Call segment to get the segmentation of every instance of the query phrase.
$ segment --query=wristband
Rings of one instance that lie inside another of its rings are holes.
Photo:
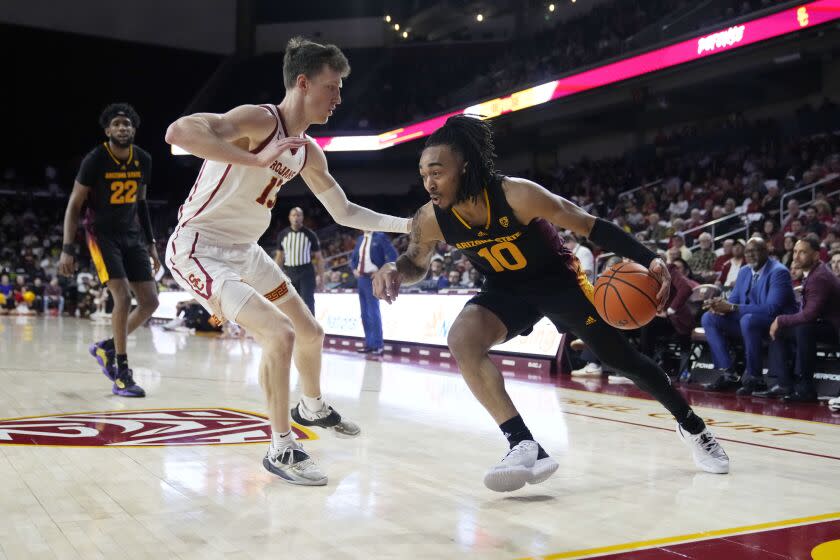
[[[72,244],[63,244],[62,248],[62,252],[66,253],[74,257],[77,255],[77,249],[75,245],[75,244],[70,243]]]

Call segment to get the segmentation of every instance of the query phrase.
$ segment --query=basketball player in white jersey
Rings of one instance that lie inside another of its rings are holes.
[[[180,118],[167,129],[166,141],[206,160],[192,189],[179,212],[179,224],[167,244],[166,261],[176,281],[217,318],[235,321],[252,334],[263,349],[259,380],[267,398],[273,439],[263,462],[266,469],[292,484],[323,485],[328,481],[291,432],[289,402],[291,359],[300,373],[303,397],[290,414],[298,424],[333,429],[339,436],[358,436],[359,426],[343,418],[322,400],[320,378],[323,330],[276,263],[256,243],[268,226],[279,189],[299,173],[338,224],[358,229],[407,233],[411,220],[379,214],[349,202],[329,171],[323,150],[303,132],[312,124],[324,124],[341,101],[342,79],[350,73],[349,62],[335,45],[322,45],[295,37],[286,48],[283,72],[286,95],[280,105],[242,105],[224,114],[200,113]]]

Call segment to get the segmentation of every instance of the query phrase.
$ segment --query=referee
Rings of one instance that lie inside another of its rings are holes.
[[[303,226],[303,212],[301,208],[293,207],[289,214],[289,220],[290,226],[282,230],[278,236],[275,260],[282,268],[314,316],[314,294],[316,287],[320,289],[322,285],[323,269],[323,261],[317,236],[312,230]]]

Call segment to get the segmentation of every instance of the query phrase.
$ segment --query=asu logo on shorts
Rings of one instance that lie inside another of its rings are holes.
[[[238,444],[269,442],[271,438],[271,427],[267,418],[256,413],[225,408],[205,409],[173,409],[94,412],[0,420],[0,445],[82,446],[129,447]],[[315,434],[303,427],[292,425],[298,439],[318,439]]]

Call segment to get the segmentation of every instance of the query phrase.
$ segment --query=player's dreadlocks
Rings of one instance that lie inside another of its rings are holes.
[[[131,105],[126,103],[114,103],[107,106],[100,115],[99,122],[102,128],[106,128],[110,126],[112,120],[118,116],[125,116],[130,120],[134,128],[139,128],[140,124],[140,119],[139,115]]]
[[[449,145],[453,151],[461,154],[467,164],[461,185],[456,196],[456,203],[468,200],[476,200],[483,190],[496,174],[494,163],[495,154],[492,129],[487,121],[483,121],[477,118],[464,115],[458,115],[448,118],[446,123],[429,137],[424,146],[428,147],[438,145]]]

